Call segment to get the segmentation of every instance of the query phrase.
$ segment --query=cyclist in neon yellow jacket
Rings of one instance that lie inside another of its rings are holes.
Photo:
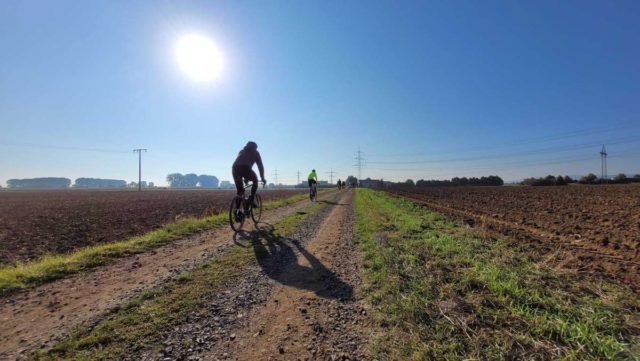
[[[316,171],[314,168],[308,176],[308,186],[311,188],[313,184],[316,184],[317,182],[318,177],[317,176]]]

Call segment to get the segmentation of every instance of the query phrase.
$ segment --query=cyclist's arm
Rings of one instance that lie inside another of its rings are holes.
[[[257,163],[261,179],[263,181],[265,180],[264,173],[264,168],[262,160],[260,155],[257,151],[256,153],[257,153],[256,163]]]

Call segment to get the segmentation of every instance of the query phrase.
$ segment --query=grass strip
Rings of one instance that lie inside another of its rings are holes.
[[[478,359],[502,360],[515,359],[540,360],[636,360],[640,358],[640,300],[627,288],[577,275],[548,269],[533,262],[526,244],[480,236],[447,220],[441,215],[427,210],[405,199],[393,197],[383,192],[359,189],[356,196],[357,238],[364,257],[365,293],[379,311],[380,321],[388,331],[374,344],[373,355],[380,360],[445,360]]]
[[[218,293],[235,278],[246,274],[253,266],[257,265],[258,257],[269,257],[269,254],[260,254],[252,247],[232,247],[217,258],[190,272],[179,275],[171,282],[159,288],[145,292],[142,296],[130,301],[118,312],[109,316],[92,328],[78,330],[70,337],[54,346],[51,350],[37,352],[33,358],[37,360],[58,360],[62,359],[85,360],[118,360],[126,358],[131,359],[134,354],[158,348],[168,331],[186,321],[193,315],[207,311],[206,300]],[[298,226],[316,213],[324,206],[320,203],[313,203],[302,212],[294,212],[277,223],[274,232],[259,238],[264,244],[272,236],[280,237],[293,233]]]
[[[46,255],[34,262],[18,263],[14,266],[0,267],[0,295],[8,295],[16,290],[45,283],[88,269],[103,265],[115,259],[141,252],[166,244],[174,240],[197,233],[223,226],[228,223],[228,213],[224,212],[216,215],[200,218],[191,217],[170,223],[143,235],[130,238],[126,240],[84,247],[67,254]],[[298,195],[264,203],[264,210],[270,210],[286,206],[307,199],[307,194]]]

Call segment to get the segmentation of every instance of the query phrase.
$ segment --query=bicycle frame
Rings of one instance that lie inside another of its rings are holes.
[[[260,195],[256,194],[253,202],[250,202],[246,195],[246,189],[252,187],[253,187],[253,182],[246,182],[242,189],[241,194],[235,196],[232,202],[229,213],[229,220],[231,227],[235,232],[239,231],[247,218],[251,217],[255,223],[260,221],[262,214],[262,201]],[[253,207],[254,202],[257,202],[257,208]],[[241,216],[238,218],[238,213]]]
[[[316,181],[311,185],[310,190],[310,195],[313,201],[314,200],[317,198],[317,181]]]

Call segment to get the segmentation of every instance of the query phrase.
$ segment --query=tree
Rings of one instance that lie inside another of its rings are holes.
[[[570,176],[566,175],[564,178],[564,182],[568,184],[574,183],[575,182]]]
[[[415,186],[415,184],[413,180],[411,179],[407,179],[405,182],[406,185],[411,186]]]
[[[562,186],[562,185],[566,185],[568,184],[565,180],[563,176],[559,175],[555,178],[555,185]]]
[[[614,179],[615,182],[618,183],[627,183],[628,181],[626,174],[622,173],[619,173]]]
[[[218,187],[219,181],[217,177],[216,176],[208,175],[200,175],[198,178],[198,183],[200,187],[207,188],[216,188]]]
[[[349,186],[353,187],[357,186],[358,180],[356,177],[350,175],[350,176],[347,177],[346,181]]]
[[[597,177],[595,174],[591,173],[586,176],[583,176],[580,180],[579,182],[583,184],[594,184],[596,183],[598,178]]]
[[[184,177],[182,174],[178,173],[173,173],[168,175],[167,174],[166,180],[169,184],[170,189],[171,188],[176,188],[183,187],[184,181]]]
[[[184,182],[183,186],[186,187],[192,188],[197,186],[199,179],[198,175],[194,173],[191,173],[184,175]]]

